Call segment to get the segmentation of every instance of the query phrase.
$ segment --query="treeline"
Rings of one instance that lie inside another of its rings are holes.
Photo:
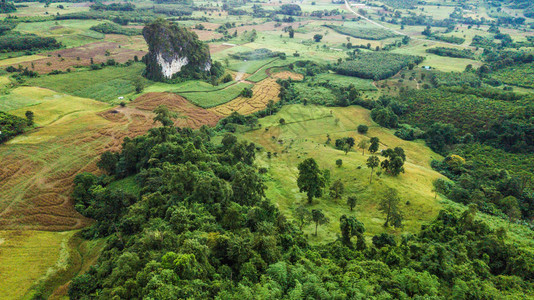
[[[283,4],[280,8],[278,12],[280,14],[288,15],[293,16],[298,16],[302,15],[302,11],[300,6],[296,4]]]
[[[461,37],[449,36],[434,34],[433,35],[432,33],[431,38],[436,40],[445,42],[450,43],[462,45],[465,41],[465,39]]]
[[[101,33],[108,34],[118,34],[130,36],[136,35],[140,35],[141,33],[141,29],[123,27],[115,23],[107,22],[105,23],[101,23],[97,25],[91,27],[90,29]]]
[[[42,37],[32,34],[23,34],[16,32],[12,32],[12,31],[0,36],[0,51],[9,51],[7,52],[16,51],[34,50],[43,49],[56,49],[62,47],[62,44],[54,38],[50,37]]]
[[[301,230],[271,202],[265,198],[265,185],[263,177],[253,164],[258,148],[253,144],[237,141],[236,136],[226,135],[219,146],[211,143],[211,131],[204,127],[198,131],[174,128],[170,112],[161,107],[156,110],[156,120],[162,123],[163,127],[151,129],[147,135],[125,140],[119,153],[104,152],[98,165],[112,177],[84,173],[76,176],[73,196],[78,212],[95,220],[95,224],[82,232],[87,238],[107,236],[107,244],[95,265],[73,279],[69,286],[69,296],[73,299],[82,299],[95,294],[97,298],[210,299],[298,299],[421,298],[440,297],[461,299],[523,297],[533,292],[534,254],[516,244],[507,242],[505,229],[493,230],[478,218],[474,208],[462,212],[442,211],[435,221],[423,226],[420,234],[405,234],[401,238],[385,233],[374,236],[371,243],[364,238],[366,225],[352,216],[341,215],[338,239],[332,243],[310,246]],[[126,176],[135,176],[135,186],[127,192],[110,184]]]
[[[371,40],[381,40],[398,36],[398,35],[390,31],[378,28],[367,28],[342,26],[332,25],[323,25],[323,26],[331,29],[339,33],[350,36],[356,38]]]
[[[123,25],[127,25],[131,22],[138,23],[147,23],[157,18],[158,15],[153,12],[149,11],[134,11],[136,12],[121,11],[117,12],[113,11],[90,11],[86,12],[82,12],[63,14],[53,17],[57,20],[66,20],[75,19],[86,20],[91,19],[96,20],[100,20],[102,19],[112,21],[118,24]]]
[[[11,2],[4,1],[0,2],[0,13],[12,13],[16,11],[17,10],[15,5]]]
[[[0,35],[2,35],[10,31],[16,27],[17,25],[17,23],[15,22],[5,21],[0,23]]]
[[[382,52],[376,53],[359,53],[354,59],[343,62],[334,68],[338,74],[376,80],[382,80],[393,76],[405,67],[411,66],[411,68],[420,63],[425,59],[423,57]]]
[[[134,11],[136,6],[132,3],[112,3],[108,5],[98,2],[96,3],[90,6],[91,11],[92,10],[99,11]]]
[[[474,58],[474,54],[472,50],[468,49],[461,49],[442,47],[434,47],[436,48],[427,49],[426,52],[435,54],[437,55],[450,57],[457,58],[467,58],[472,59]]]

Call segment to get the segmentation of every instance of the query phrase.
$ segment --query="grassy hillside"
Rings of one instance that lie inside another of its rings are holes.
[[[90,71],[82,71],[56,75],[48,75],[28,80],[27,84],[51,89],[57,91],[81,97],[94,99],[100,101],[111,102],[121,96],[125,97],[135,92],[134,80],[140,77],[145,67],[142,63],[135,63],[130,66],[126,67],[121,66],[117,67],[106,67],[100,70]]]
[[[74,232],[66,232],[62,233],[37,231],[0,231],[0,252],[2,255],[2,263],[0,263],[0,293],[4,299],[16,299],[31,298],[29,292],[29,288],[46,273],[56,268],[62,268],[66,267],[68,258],[66,255],[67,251],[67,242]]]
[[[266,151],[277,152],[277,156],[270,159],[264,154],[259,157],[257,162],[260,166],[268,168],[269,174],[267,197],[276,202],[280,208],[290,219],[293,210],[300,205],[307,205],[305,193],[299,193],[296,181],[298,175],[297,164],[309,156],[315,158],[321,167],[331,171],[331,181],[341,179],[345,186],[345,194],[342,200],[334,200],[327,195],[315,200],[310,209],[320,208],[324,210],[331,221],[328,225],[319,228],[318,238],[311,235],[313,228],[312,224],[305,229],[313,242],[322,242],[335,240],[339,231],[339,217],[343,214],[353,215],[365,224],[367,230],[366,234],[370,236],[383,232],[384,216],[376,209],[381,193],[388,187],[393,187],[399,190],[403,203],[401,207],[406,217],[404,228],[400,230],[388,229],[391,233],[417,232],[423,222],[433,220],[440,208],[440,203],[434,199],[431,181],[441,176],[430,168],[430,159],[440,157],[420,142],[408,142],[395,137],[391,131],[380,127],[372,121],[367,110],[360,107],[332,108],[313,106],[292,105],[283,107],[281,111],[275,115],[261,119],[262,129],[245,133],[241,136],[263,146]],[[373,184],[369,184],[370,169],[364,166],[369,154],[364,155],[356,149],[346,155],[341,151],[335,149],[330,145],[325,145],[328,133],[332,139],[333,144],[337,138],[350,136],[355,138],[357,144],[361,139],[376,136],[381,140],[380,150],[390,147],[402,147],[407,154],[406,173],[396,177],[386,175],[374,176]],[[358,200],[355,210],[351,213],[346,203],[347,195],[355,195]],[[356,128],[361,123],[371,127],[366,135],[357,134]],[[339,168],[334,164],[337,159],[343,159],[343,166]],[[280,118],[285,118],[286,125],[279,125]]]
[[[76,112],[101,110],[110,106],[94,100],[57,93],[48,89],[33,87],[21,87],[12,90],[10,94],[0,97],[0,106],[13,109],[6,109],[11,113],[20,117],[24,117],[26,111],[29,110],[33,111],[35,116],[35,123],[39,126],[47,125],[56,121],[63,117]]]

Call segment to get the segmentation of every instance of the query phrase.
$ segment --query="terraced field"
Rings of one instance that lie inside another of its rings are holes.
[[[252,98],[238,97],[227,103],[208,109],[221,116],[229,116],[233,111],[243,114],[250,114],[265,108],[270,100],[277,102],[279,99],[278,95],[280,91],[280,87],[276,82],[277,79],[286,79],[291,78],[295,80],[302,80],[303,75],[286,71],[272,74],[270,78],[265,79],[254,85],[252,89],[253,93]]]

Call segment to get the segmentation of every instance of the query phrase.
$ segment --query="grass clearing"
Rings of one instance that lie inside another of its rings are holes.
[[[121,190],[127,193],[130,193],[134,195],[138,195],[140,192],[141,188],[137,183],[134,176],[132,176],[116,181],[114,181],[106,187],[109,189],[114,190]]]
[[[37,126],[44,126],[54,122],[63,117],[69,114],[81,111],[98,111],[110,107],[106,104],[90,99],[83,98],[57,93],[48,89],[33,87],[20,87],[15,89],[8,95],[0,97],[0,107],[3,107],[2,103],[9,103],[18,108],[10,110],[10,113],[20,117],[24,117],[27,110],[33,111],[35,116],[35,122]]]
[[[319,227],[319,237],[312,236],[313,225],[306,227],[305,231],[310,237],[310,241],[316,243],[335,240],[339,232],[339,219],[342,214],[353,214],[365,224],[367,238],[383,231],[384,216],[377,210],[380,194],[388,187],[396,187],[402,198],[402,209],[405,215],[404,228],[400,229],[390,228],[386,231],[396,234],[419,231],[421,224],[434,218],[441,207],[431,191],[432,181],[442,175],[430,169],[430,160],[441,158],[420,141],[410,142],[402,140],[393,135],[393,131],[380,127],[371,120],[369,111],[360,107],[332,108],[313,106],[291,105],[283,107],[281,111],[275,115],[261,119],[262,129],[244,133],[242,137],[263,146],[265,151],[278,152],[277,156],[269,160],[264,152],[256,159],[259,166],[269,168],[267,197],[275,201],[283,212],[290,218],[293,210],[300,205],[305,205],[311,209],[321,208],[332,221],[327,225]],[[328,133],[331,137],[333,142],[338,138],[350,136],[354,137],[357,145],[360,139],[376,136],[381,140],[380,149],[400,146],[406,151],[407,161],[405,165],[406,173],[396,177],[384,175],[378,176],[374,175],[373,183],[369,184],[370,171],[365,165],[368,154],[362,155],[361,151],[354,150],[346,154],[325,144]],[[309,206],[304,193],[299,193],[296,181],[298,175],[297,164],[309,156],[315,158],[321,167],[331,170],[331,181],[341,179],[345,186],[344,200],[335,200],[326,195],[319,199],[315,199],[313,205]],[[359,199],[355,211],[351,213],[345,202],[348,195],[354,195]],[[369,132],[365,136],[357,133],[356,128],[360,123],[370,126]],[[335,165],[336,159],[343,159],[343,166],[339,168]],[[286,125],[279,125],[279,118],[286,119]],[[282,146],[276,141],[283,140]],[[409,205],[404,204],[409,201]]]
[[[42,36],[53,37],[64,44],[67,47],[74,47],[79,46],[104,39],[105,35],[91,30],[89,28],[102,22],[95,20],[54,20],[54,21],[19,23],[15,29],[17,31],[24,33],[33,33]]]
[[[231,60],[228,66],[228,68],[234,71],[239,72],[247,73],[251,74],[257,71],[261,68],[279,59],[277,58],[267,58],[269,59],[253,60],[246,61],[242,60],[234,60],[236,59]]]
[[[398,48],[391,51],[393,53],[405,54],[410,55],[416,55],[421,56],[426,58],[421,64],[423,66],[429,66],[435,69],[445,72],[463,72],[466,66],[470,64],[475,68],[481,67],[482,62],[475,60],[471,59],[457,58],[445,57],[425,52],[427,51],[425,50],[435,46],[444,46],[437,43],[433,46],[429,46],[432,42],[425,43],[417,41],[412,45],[405,47]]]
[[[171,92],[175,93],[186,92],[210,92],[222,89],[236,83],[236,81],[233,81],[215,86],[205,81],[199,80],[192,80],[174,84],[159,82],[155,82],[151,85],[144,89],[144,93],[153,92]]]
[[[57,91],[81,97],[94,99],[100,101],[115,103],[121,102],[117,97],[121,96],[126,98],[133,95],[135,91],[134,80],[140,78],[145,67],[143,63],[135,63],[129,66],[107,67],[100,70],[90,71],[82,71],[63,74],[42,76],[28,80],[27,84],[51,89]],[[145,79],[141,79],[148,85],[150,82]]]

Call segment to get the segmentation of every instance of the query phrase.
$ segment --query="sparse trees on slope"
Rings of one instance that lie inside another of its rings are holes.
[[[370,140],[369,152],[372,153],[376,153],[378,151],[379,147],[379,138],[377,137],[372,137]]]
[[[365,148],[366,150],[369,146],[369,142],[370,144],[369,140],[365,139],[362,139],[358,144],[358,148],[362,150],[362,155],[365,155]]]

